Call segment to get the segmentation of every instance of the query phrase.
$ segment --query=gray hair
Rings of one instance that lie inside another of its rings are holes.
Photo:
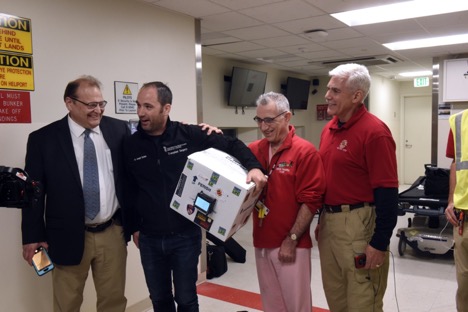
[[[347,87],[353,92],[361,89],[364,93],[364,100],[368,94],[370,89],[371,81],[370,75],[368,69],[363,65],[352,63],[340,65],[329,72],[329,76],[333,77],[334,76],[341,78],[347,79]]]
[[[259,96],[256,102],[257,107],[261,105],[267,105],[271,102],[273,102],[276,106],[278,112],[281,112],[290,111],[290,106],[288,101],[286,97],[282,94],[274,92],[269,92],[263,94]]]

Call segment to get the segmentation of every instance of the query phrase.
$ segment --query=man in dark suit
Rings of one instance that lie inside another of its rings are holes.
[[[124,234],[123,226],[125,221],[122,205],[124,201],[123,197],[122,140],[131,133],[125,121],[103,116],[105,104],[101,91],[101,83],[93,76],[83,76],[67,84],[64,96],[65,105],[70,112],[67,116],[31,133],[28,140],[25,170],[31,178],[42,183],[42,193],[38,205],[33,209],[23,209],[22,216],[23,257],[30,265],[35,251],[40,246],[46,247],[55,266],[52,274],[54,297],[54,311],[79,311],[83,300],[83,291],[90,267],[92,272],[97,295],[97,311],[125,311],[126,301],[124,294],[127,250],[125,245],[130,236]],[[91,188],[98,198],[95,214],[88,214],[88,203],[91,196],[83,185],[88,168],[84,161],[86,154],[85,139],[93,141],[95,158],[97,162],[98,184]]]

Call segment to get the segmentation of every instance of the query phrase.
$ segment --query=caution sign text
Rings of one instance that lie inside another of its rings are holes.
[[[34,91],[34,84],[33,61],[32,56],[17,55],[15,54],[0,53],[0,89],[6,89],[25,90]]]
[[[31,123],[30,92],[8,91],[0,90],[0,123]]]
[[[32,54],[32,37],[31,20],[29,19],[19,17],[6,14],[0,13],[0,51],[15,52],[17,53]]]

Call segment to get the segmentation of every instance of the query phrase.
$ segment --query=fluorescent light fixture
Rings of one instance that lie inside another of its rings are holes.
[[[415,77],[424,76],[428,76],[432,75],[432,72],[429,70],[425,70],[427,71],[421,71],[409,72],[405,72],[399,73],[400,76],[405,77]]]
[[[408,1],[356,10],[332,14],[332,16],[349,26],[354,26],[378,23],[435,15],[457,12],[468,10],[468,0],[415,0],[413,1]]]
[[[464,43],[468,43],[468,34],[461,34],[459,35],[455,35],[439,37],[411,40],[388,43],[382,44],[386,47],[392,50],[403,50],[421,48],[439,46],[458,44]]]

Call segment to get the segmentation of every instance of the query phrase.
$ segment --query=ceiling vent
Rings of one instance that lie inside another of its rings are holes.
[[[356,63],[368,66],[383,65],[394,64],[401,61],[393,56],[387,55],[382,55],[380,56],[366,56],[346,59],[336,60],[332,60],[320,62],[323,65],[329,67],[336,66],[341,64],[352,63]],[[310,62],[315,64],[318,62]]]

